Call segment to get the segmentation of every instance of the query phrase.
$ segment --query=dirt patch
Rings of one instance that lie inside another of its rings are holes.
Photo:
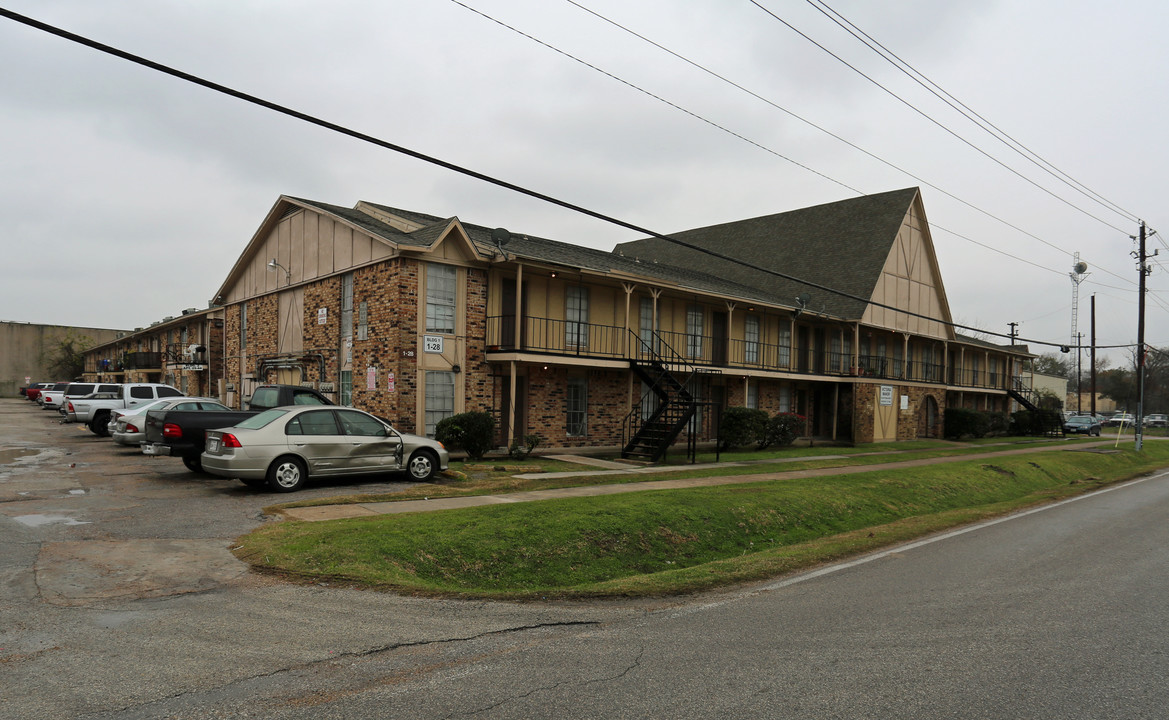
[[[220,540],[150,540],[62,542],[45,544],[36,562],[37,584],[44,601],[61,606],[83,606],[111,599],[154,598],[209,590],[240,577],[247,572],[246,566],[235,559]]]

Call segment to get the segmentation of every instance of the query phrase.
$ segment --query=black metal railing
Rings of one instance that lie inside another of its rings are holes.
[[[126,353],[123,365],[126,369],[161,369],[163,353],[155,351],[139,351]]]
[[[805,347],[794,347],[788,343],[772,343],[692,333],[664,331],[642,332],[611,325],[524,316],[518,323],[514,316],[487,317],[487,352],[526,352],[579,357],[613,358],[648,361],[657,356],[664,362],[677,366],[752,369],[824,376],[849,376],[908,381],[984,389],[1007,390],[1010,378],[1000,371],[947,368],[941,363],[916,361],[895,357],[852,353]]]

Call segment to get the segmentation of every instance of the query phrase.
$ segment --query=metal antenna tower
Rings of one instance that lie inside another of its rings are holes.
[[[1075,366],[1077,370],[1076,384],[1077,402],[1077,410],[1082,396],[1082,380],[1079,369],[1080,357],[1082,351],[1080,347],[1081,337],[1078,331],[1078,309],[1079,289],[1081,282],[1091,273],[1087,273],[1087,264],[1081,261],[1079,252],[1075,252],[1072,271],[1069,275],[1073,287],[1071,320],[1070,347],[1075,348],[1077,355]]]
[[[1074,255],[1073,271],[1069,274],[1073,286],[1070,341],[1072,347],[1078,347],[1079,342],[1078,335],[1078,307],[1079,289],[1080,283],[1091,273],[1087,273],[1087,264],[1080,260],[1080,255],[1077,251]]]

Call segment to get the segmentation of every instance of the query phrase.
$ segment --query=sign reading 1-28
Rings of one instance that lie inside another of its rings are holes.
[[[443,336],[424,335],[424,352],[429,353],[443,353]]]

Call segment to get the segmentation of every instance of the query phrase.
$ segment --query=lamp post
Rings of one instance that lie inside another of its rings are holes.
[[[276,258],[271,258],[267,264],[268,271],[273,271],[278,268],[284,271],[286,278],[286,286],[290,284],[291,275],[289,270],[279,263],[278,263]]]

